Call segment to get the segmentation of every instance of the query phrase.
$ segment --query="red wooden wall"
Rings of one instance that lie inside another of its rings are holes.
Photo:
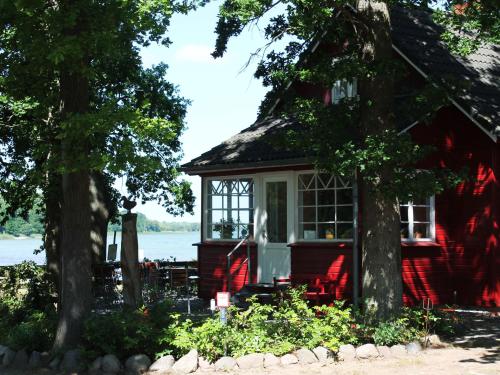
[[[212,242],[198,244],[198,253],[199,291],[198,293],[201,298],[210,299],[215,297],[216,292],[221,291],[227,291],[227,255],[234,247],[238,243],[234,242]],[[231,293],[237,291],[243,286],[244,282],[248,283],[248,263],[244,264],[236,273],[237,269],[247,256],[246,245],[244,245],[232,255],[232,287]],[[251,244],[251,268],[252,276],[251,281],[256,283],[257,267],[257,253],[256,244]]]

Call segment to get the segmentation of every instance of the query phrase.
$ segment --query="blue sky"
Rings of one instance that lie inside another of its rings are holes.
[[[149,66],[163,62],[169,64],[168,80],[178,85],[181,95],[193,101],[186,117],[187,129],[182,138],[184,153],[183,161],[188,161],[215,146],[254,122],[257,114],[257,109],[266,91],[261,82],[253,78],[256,61],[242,71],[252,52],[265,44],[262,30],[255,26],[230,42],[227,54],[221,59],[214,60],[210,55],[215,44],[214,28],[216,24],[219,1],[214,1],[205,7],[186,15],[177,15],[173,17],[169,33],[172,43],[169,48],[153,45],[141,51],[144,66]],[[191,221],[196,222],[200,220],[200,178],[189,176],[196,199],[195,216],[187,215],[181,218],[174,218],[166,213],[162,207],[152,202],[137,208],[137,211],[142,212],[152,219],[167,221]],[[117,180],[117,187],[123,187],[123,181]]]

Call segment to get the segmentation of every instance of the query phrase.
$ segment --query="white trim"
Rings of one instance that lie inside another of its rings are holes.
[[[432,195],[429,199],[429,227],[430,237],[415,239],[417,238],[413,238],[414,228],[414,221],[413,206],[412,202],[401,202],[399,206],[403,205],[407,207],[408,223],[408,238],[402,238],[401,241],[403,243],[431,242],[436,242],[436,232],[435,228],[436,224],[435,215],[435,195]]]
[[[488,131],[461,106],[453,99],[449,98],[452,103],[457,108],[477,126],[491,139],[495,142],[497,141],[497,136]],[[428,79],[428,75],[408,58],[399,48],[392,44],[392,48],[408,63],[418,72],[426,79]],[[416,124],[412,124],[410,127],[414,126]],[[434,86],[438,86],[435,83]],[[406,130],[409,128],[405,129]]]

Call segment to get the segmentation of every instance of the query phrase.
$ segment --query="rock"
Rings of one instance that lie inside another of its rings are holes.
[[[419,354],[422,350],[422,346],[421,345],[417,340],[406,345],[406,349],[407,353],[411,355],[415,355]]]
[[[284,354],[286,355],[282,356],[280,360],[282,365],[285,366],[296,364],[300,361],[298,359],[295,355],[291,354]]]
[[[120,362],[116,356],[112,354],[106,354],[102,359],[101,369],[105,372],[112,373],[110,374],[114,374],[118,373],[121,369],[121,365]]]
[[[44,367],[48,367],[49,364],[51,359],[50,353],[46,352],[42,352],[41,354],[40,352],[41,366]]]
[[[384,358],[388,358],[392,357],[391,349],[387,346],[377,346],[377,349],[380,355]]]
[[[102,370],[101,369],[102,367],[103,357],[98,357],[90,364],[88,368],[89,372],[96,371]]]
[[[56,357],[50,361],[48,365],[49,368],[53,370],[58,370],[58,369],[60,365],[61,361],[60,357]]]
[[[148,356],[142,354],[138,354],[130,357],[126,360],[125,365],[126,373],[132,375],[139,375],[144,373],[148,371],[149,366],[151,365],[151,361]]]
[[[199,357],[198,360],[198,365],[201,370],[206,371],[214,369],[214,364],[210,363],[209,361],[202,357]]]
[[[216,371],[229,371],[237,368],[239,366],[238,365],[235,359],[231,357],[221,357],[220,359],[216,361],[214,366]]]
[[[75,350],[70,350],[65,353],[61,362],[60,366],[60,370],[66,372],[77,372],[83,370],[84,366],[82,361],[81,352],[77,349],[73,349]]]
[[[424,337],[422,340],[422,345],[423,343],[424,347],[438,348],[443,348],[448,346],[446,343],[442,342],[439,336],[435,334]]]
[[[36,369],[37,368],[42,367],[42,357],[40,353],[36,351],[33,351],[30,356],[28,363],[28,368],[32,369]]]
[[[375,345],[371,344],[366,344],[361,346],[356,349],[356,357],[359,359],[373,359],[379,357],[380,355]]]
[[[173,366],[172,368],[175,372],[183,374],[187,374],[196,371],[198,367],[198,352],[193,348],[189,353],[180,358]]]
[[[151,372],[160,371],[165,371],[170,370],[175,362],[175,360],[173,356],[169,355],[161,357],[157,360],[149,367],[149,371]]]
[[[4,355],[4,353],[8,350],[6,349],[10,349],[8,347],[1,345],[0,346],[0,357]]]
[[[29,359],[28,355],[25,349],[22,349],[16,353],[14,359],[11,364],[11,367],[18,369],[24,369],[28,367],[28,363]]]
[[[260,353],[252,353],[254,354],[250,354],[242,356],[236,359],[237,364],[240,369],[261,368],[263,367],[264,363],[264,354]]]
[[[354,346],[350,344],[346,345],[341,345],[337,354],[339,360],[342,361],[351,361],[356,359],[356,350]]]
[[[4,351],[1,365],[4,367],[6,367],[10,365],[14,360],[16,356],[16,352],[7,347]]]
[[[281,362],[279,358],[273,354],[271,353],[266,353],[264,356],[264,367],[267,368],[279,366]]]
[[[310,350],[305,348],[301,348],[294,353],[297,358],[298,358],[300,364],[304,365],[318,362],[318,359],[314,353]]]
[[[333,355],[332,351],[327,348],[320,346],[313,349],[313,352],[320,362],[325,363],[332,360],[333,359]]]
[[[395,345],[390,348],[391,352],[391,355],[395,357],[403,357],[407,355],[407,352],[405,346],[400,344],[396,344],[398,345]]]

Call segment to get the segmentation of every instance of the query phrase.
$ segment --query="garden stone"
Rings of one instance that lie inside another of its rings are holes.
[[[292,365],[293,364],[297,364],[299,361],[297,357],[295,355],[291,354],[285,354],[285,355],[281,357],[281,364],[284,366]]]
[[[106,372],[114,374],[118,373],[121,369],[121,365],[120,362],[116,356],[112,354],[107,354],[109,355],[105,355],[102,359],[102,363],[101,368],[104,372]]]
[[[90,373],[92,371],[97,371],[101,369],[102,365],[103,358],[102,357],[98,357],[90,364],[88,369]]]
[[[354,346],[350,344],[346,345],[341,345],[337,354],[339,360],[342,361],[351,361],[356,359],[356,350]]]
[[[447,347],[447,343],[442,342],[439,336],[435,334],[431,335],[430,335],[423,338],[422,343],[425,347],[438,348],[442,348]]]
[[[271,353],[266,353],[264,356],[264,367],[267,368],[279,366],[280,364],[281,363],[279,358],[273,354]]]
[[[398,345],[395,345],[390,348],[392,356],[397,357],[402,357],[407,355],[407,352],[405,346],[400,344],[396,344]]]
[[[28,368],[33,369],[34,369],[38,368],[42,366],[42,358],[40,353],[36,351],[33,351],[30,356],[28,363]]]
[[[70,350],[65,353],[61,362],[60,369],[65,372],[77,372],[83,370],[84,366],[82,362],[81,353],[78,349],[73,349],[75,350]]]
[[[294,352],[295,355],[298,359],[300,364],[304,365],[318,362],[318,360],[314,353],[310,350],[305,348],[302,348]]]
[[[250,354],[242,356],[236,359],[237,364],[240,369],[261,368],[263,367],[264,361],[264,354],[260,353],[252,353],[254,354]]]
[[[4,354],[2,360],[2,366],[6,367],[10,365],[14,360],[14,359],[16,356],[16,352],[12,350],[9,348],[7,348],[4,352]]]
[[[207,360],[203,357],[199,357],[198,360],[198,365],[200,369],[205,371],[214,369],[214,365]]]
[[[15,356],[13,362],[11,363],[11,367],[18,369],[23,369],[27,368],[29,359],[28,355],[25,349],[21,349],[23,350],[18,351]]]
[[[150,372],[161,371],[165,371],[170,370],[175,362],[175,360],[173,356],[169,355],[161,357],[157,360],[150,366],[149,370]]]
[[[388,358],[392,357],[391,349],[387,346],[377,346],[377,349],[380,354],[383,358]]]
[[[379,353],[375,345],[371,344],[366,344],[361,346],[356,349],[356,357],[359,359],[373,359],[379,357]]]
[[[8,350],[6,349],[10,349],[8,347],[1,345],[0,346],[0,357],[4,355],[4,353]]]
[[[333,354],[332,351],[327,348],[320,346],[319,346],[315,348],[314,347],[313,352],[320,362],[325,363],[329,361],[333,358]]]
[[[414,341],[406,345],[406,349],[407,353],[411,355],[415,355],[419,354],[422,350],[422,348],[421,344],[417,341]]]
[[[151,361],[148,356],[142,354],[138,354],[130,357],[126,360],[125,365],[126,373],[132,375],[139,375],[147,371],[150,365],[151,365]]]
[[[175,372],[184,374],[188,374],[197,370],[198,366],[198,352],[193,348],[189,353],[180,358],[173,366],[172,368]]]
[[[58,370],[59,366],[60,366],[61,360],[59,357],[55,357],[54,359],[49,362],[48,367],[53,370]]]
[[[235,359],[231,357],[222,357],[218,360],[215,363],[215,370],[218,371],[229,371],[237,368],[239,366],[238,365]]]

